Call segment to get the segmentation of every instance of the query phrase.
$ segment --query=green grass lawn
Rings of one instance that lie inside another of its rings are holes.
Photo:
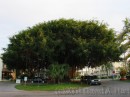
[[[17,90],[18,89],[21,90],[34,91],[50,91],[61,90],[74,89],[82,88],[88,86],[86,84],[74,83],[61,83],[59,84],[38,84],[40,85],[36,84],[26,84],[28,85],[20,84],[15,86]]]

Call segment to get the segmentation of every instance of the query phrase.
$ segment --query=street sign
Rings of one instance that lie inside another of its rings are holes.
[[[27,77],[24,77],[24,81],[26,82],[27,81]]]

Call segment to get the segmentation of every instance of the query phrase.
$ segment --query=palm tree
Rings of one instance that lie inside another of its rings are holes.
[[[122,31],[118,36],[117,38],[119,43],[121,44],[120,47],[121,52],[122,50],[123,56],[122,54],[124,61],[124,65],[126,66],[127,61],[130,56],[130,19],[126,18],[124,21],[124,26]]]
[[[113,71],[113,66],[112,62],[108,62],[107,64],[103,64],[101,67],[103,71],[104,69],[107,75],[107,79],[108,78],[111,71]]]

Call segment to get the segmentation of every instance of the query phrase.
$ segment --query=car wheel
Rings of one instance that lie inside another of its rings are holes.
[[[101,85],[101,83],[98,84]]]

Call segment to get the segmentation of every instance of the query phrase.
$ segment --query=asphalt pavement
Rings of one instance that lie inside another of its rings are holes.
[[[61,91],[50,91],[52,92],[48,91],[27,91],[19,90],[15,89],[15,86],[16,84],[12,82],[0,82],[0,97],[130,97],[130,83],[128,82],[123,82],[112,80],[102,80],[102,85],[98,86],[99,85],[95,86],[92,86],[81,89],[73,90],[73,89]]]
[[[21,91],[16,89],[15,90],[15,85],[17,85],[13,82],[7,81],[2,81],[4,82],[0,82],[0,92],[10,92]]]

